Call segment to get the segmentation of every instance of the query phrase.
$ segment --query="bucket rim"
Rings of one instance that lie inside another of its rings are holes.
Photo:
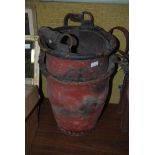
[[[49,29],[60,32],[68,31],[66,32],[77,31],[81,32],[84,31],[89,31],[95,33],[100,37],[107,40],[109,44],[110,49],[107,48],[102,51],[103,52],[92,53],[87,55],[83,55],[76,53],[66,52],[62,52],[56,49],[51,49],[46,47],[46,52],[50,55],[63,58],[66,59],[79,60],[83,60],[94,59],[99,57],[111,55],[109,54],[113,53],[117,46],[117,40],[111,33],[106,31],[102,28],[98,26],[64,26],[62,27],[51,28]]]

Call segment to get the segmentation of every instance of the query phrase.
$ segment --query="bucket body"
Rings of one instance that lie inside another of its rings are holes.
[[[46,27],[42,27],[39,31],[39,42],[42,52],[40,54],[39,62],[41,71],[46,77],[47,81],[47,92],[58,127],[64,132],[68,134],[75,135],[80,135],[88,131],[92,130],[95,126],[102,112],[108,94],[109,86],[109,82],[111,75],[114,71],[115,65],[115,54],[114,54],[117,44],[116,38],[110,33],[99,27],[94,25],[94,19],[92,14],[85,11],[81,14],[67,14],[64,19],[64,26],[53,29]],[[68,19],[77,22],[81,22],[81,26],[68,26]],[[90,20],[84,20],[84,15],[90,15]]]
[[[47,79],[47,89],[48,95],[52,108],[58,127],[64,132],[68,134],[76,135],[80,135],[94,128],[96,124],[99,117],[100,116],[106,100],[109,88],[109,76],[106,77],[104,76],[96,80],[92,80],[87,82],[63,82],[59,80],[49,76]]]
[[[47,54],[46,55],[46,64],[48,72],[54,77],[62,81],[77,82],[82,82],[96,79],[102,76],[104,75],[102,74],[106,74],[106,70],[107,72],[109,62],[108,57],[102,57],[90,59],[82,60],[78,60],[66,59],[59,57],[54,56]]]

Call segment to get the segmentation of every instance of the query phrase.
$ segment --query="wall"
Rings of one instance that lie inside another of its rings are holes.
[[[64,15],[70,12],[79,13],[85,10],[90,11],[94,16],[96,26],[97,25],[104,28],[104,29],[108,31],[111,28],[118,25],[126,27],[128,29],[129,18],[128,5],[113,4],[105,4],[77,3],[73,3],[53,2],[37,2],[34,0],[33,1],[27,0],[26,3],[26,7],[34,7],[36,10],[37,16],[37,20],[38,28],[42,26],[48,26],[53,27],[62,26],[63,22]],[[118,87],[122,82],[123,78],[123,74],[122,70],[119,70],[114,79],[113,82],[112,94],[110,100],[111,103],[118,103],[119,99],[119,92],[120,94]],[[121,43],[121,49],[125,49],[125,41],[124,36],[121,34],[123,33],[115,32],[115,35],[120,39]],[[43,89],[46,97],[46,81],[43,77]]]

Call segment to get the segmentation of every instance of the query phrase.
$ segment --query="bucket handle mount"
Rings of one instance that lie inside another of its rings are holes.
[[[92,14],[93,13],[87,12],[89,11],[85,11],[83,12],[82,13],[82,14],[68,13],[64,18],[64,26],[68,26],[68,23],[69,19],[74,22],[78,22],[82,24],[80,25],[92,25],[93,27],[94,23],[94,18]],[[86,14],[87,15],[88,15],[90,19],[88,20],[84,19]]]

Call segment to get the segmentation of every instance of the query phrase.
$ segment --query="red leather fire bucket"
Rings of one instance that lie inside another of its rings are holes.
[[[94,19],[91,13],[87,12],[83,12],[82,14],[66,14],[64,21],[64,27],[61,27],[53,29],[48,27],[43,27],[38,31],[41,50],[39,62],[42,73],[46,76],[47,82],[47,89],[48,95],[52,108],[58,127],[67,134],[78,135],[82,134],[94,128],[97,122],[105,103],[109,91],[109,80],[114,70],[115,66],[115,62],[116,58],[114,52],[116,48],[117,44],[116,38],[112,34],[97,26],[94,26]],[[68,21],[69,19],[76,22],[81,22],[81,26],[68,26]],[[84,20],[84,15],[87,14],[90,16],[90,20]]]

